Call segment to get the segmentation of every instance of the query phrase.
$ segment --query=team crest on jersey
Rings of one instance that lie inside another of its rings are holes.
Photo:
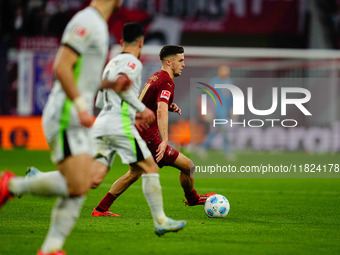
[[[78,26],[74,28],[74,32],[77,36],[81,37],[85,37],[87,33],[87,31],[85,27],[81,26]]]
[[[168,100],[169,100],[171,93],[171,92],[166,90],[162,90],[160,98],[164,98]]]
[[[136,64],[132,62],[128,62],[128,64],[127,64],[130,68],[135,69],[136,65]]]

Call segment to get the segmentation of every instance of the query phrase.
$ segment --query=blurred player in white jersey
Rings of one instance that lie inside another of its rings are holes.
[[[159,180],[158,167],[153,158],[145,142],[140,136],[135,126],[136,111],[138,116],[146,121],[145,125],[152,124],[155,120],[155,114],[141,102],[139,101],[138,97],[141,86],[141,80],[142,64],[138,59],[141,52],[144,40],[144,30],[140,24],[136,23],[129,23],[124,25],[123,32],[123,48],[121,53],[110,61],[105,68],[103,74],[103,78],[110,80],[115,80],[119,74],[126,74],[132,82],[132,88],[125,92],[119,93],[106,89],[98,94],[96,105],[102,109],[95,122],[92,131],[95,138],[97,153],[96,157],[97,161],[95,168],[96,169],[97,177],[94,184],[99,185],[107,172],[111,168],[116,153],[118,153],[125,164],[129,164],[129,173],[137,179],[142,175],[143,183],[143,192],[151,210],[155,226],[155,233],[160,236],[168,232],[177,231],[185,227],[186,223],[183,221],[176,221],[166,217],[163,208],[162,194]],[[94,209],[92,214],[101,214],[103,213]]]
[[[15,195],[20,196],[24,194],[29,194],[59,197],[52,213],[50,229],[44,242],[38,254],[51,254],[60,255],[65,254],[62,250],[66,238],[71,231],[80,212],[86,193],[90,189],[92,181],[91,165],[94,162],[92,140],[89,134],[93,119],[91,108],[97,89],[110,88],[120,92],[129,88],[130,80],[124,75],[119,75],[115,81],[101,80],[101,73],[106,62],[109,39],[107,21],[112,12],[118,8],[121,2],[120,0],[92,0],[89,6],[75,15],[68,24],[64,32],[54,65],[56,80],[43,113],[43,126],[45,135],[51,149],[51,158],[59,171],[44,175],[40,175],[27,179],[20,177],[15,177],[11,171],[4,171],[0,178],[0,206]]]

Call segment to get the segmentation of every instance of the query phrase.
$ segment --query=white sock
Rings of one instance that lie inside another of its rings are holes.
[[[62,250],[65,240],[73,228],[77,220],[86,196],[82,196],[80,197],[62,197],[58,198],[57,202],[52,212],[50,228],[46,238],[42,246],[41,251],[44,253],[52,253],[57,251]]]
[[[10,180],[8,187],[10,192],[18,196],[25,194],[30,194],[48,196],[59,196],[68,197],[68,189],[66,181],[63,175],[58,171],[52,171],[50,172],[42,173],[35,176],[32,176],[28,178],[20,177],[15,177]]]
[[[159,179],[159,174],[143,174],[142,177],[142,186],[144,195],[147,201],[151,211],[154,221],[154,223],[163,224],[167,221],[167,218],[164,212],[163,207],[163,203],[161,187]]]

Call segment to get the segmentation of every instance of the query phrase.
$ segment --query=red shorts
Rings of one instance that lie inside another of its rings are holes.
[[[175,162],[175,161],[179,155],[179,152],[169,145],[168,144],[163,157],[158,163],[156,162],[156,158],[157,150],[159,145],[162,141],[160,137],[156,138],[150,139],[143,139],[145,140],[150,151],[151,152],[154,159],[157,164],[158,164],[159,168],[170,165]]]

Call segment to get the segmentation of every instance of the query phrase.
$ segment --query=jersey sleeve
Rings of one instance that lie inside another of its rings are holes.
[[[102,78],[105,79],[112,81],[116,80],[117,76],[120,74],[125,74],[127,75],[129,79],[134,80],[136,76],[140,73],[142,68],[141,64],[136,61],[131,60],[127,60],[122,64],[116,65],[114,61],[110,61],[105,68],[103,74]]]
[[[124,91],[120,93],[119,94],[120,97],[129,104],[136,109],[137,112],[141,112],[145,110],[146,106],[141,102],[131,88],[127,91]],[[136,80],[139,75],[142,71],[142,66],[140,62],[130,61],[128,61],[123,67],[118,74],[123,73],[127,75],[131,80]]]
[[[156,103],[158,104],[160,102],[164,102],[168,104],[171,104],[174,93],[174,86],[172,82],[167,80],[160,80],[159,83],[157,94],[157,99]]]
[[[67,26],[63,35],[61,43],[69,47],[74,50],[77,54],[82,55],[91,43],[91,27],[87,24],[83,22],[79,22],[81,21],[76,19],[70,22]]]
[[[131,89],[127,90],[129,91],[125,91],[117,94],[130,105],[135,108],[137,112],[141,112],[145,110],[146,106],[136,97]]]
[[[136,60],[129,59],[123,63],[119,65],[115,65],[113,61],[108,63],[108,64],[104,71],[103,75],[103,79],[107,79],[111,81],[114,81],[117,77],[118,75],[123,74],[127,75],[130,80],[134,81],[136,78],[141,73],[142,69],[142,65],[141,63],[136,61]],[[130,105],[135,108],[137,112],[141,112],[145,110],[145,106],[138,98],[132,90],[132,88],[127,91],[117,93],[120,97]]]

